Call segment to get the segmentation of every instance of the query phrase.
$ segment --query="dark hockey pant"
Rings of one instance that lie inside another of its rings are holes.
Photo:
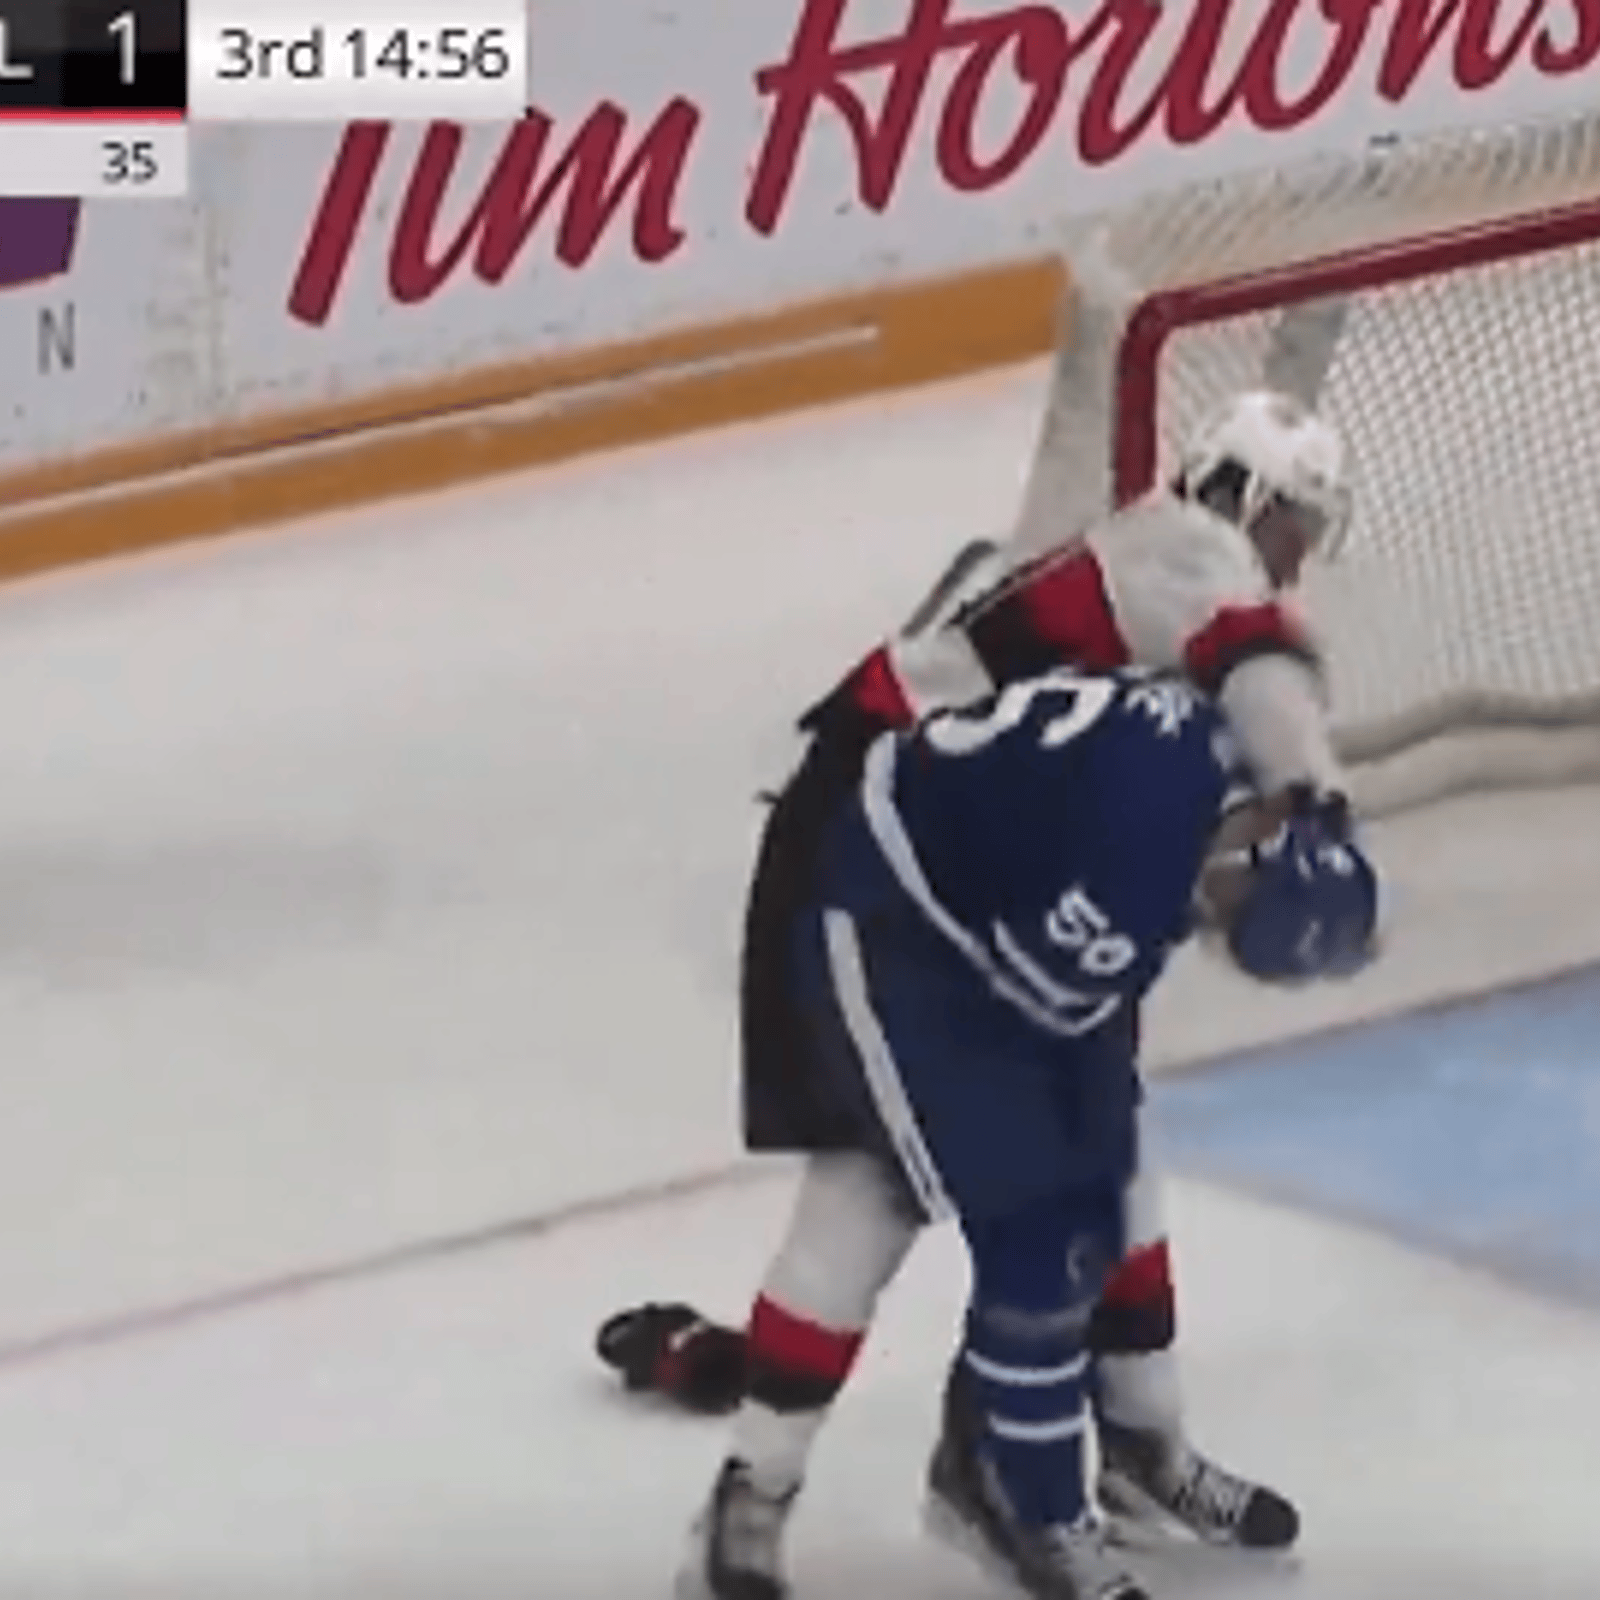
[[[867,739],[821,734],[811,740],[801,764],[774,802],[762,831],[746,906],[741,962],[740,997],[742,1114],[745,1145],[752,1152],[813,1152],[860,1147],[854,1121],[816,1060],[807,1023],[793,996],[791,950],[794,924],[814,891],[822,840],[858,785]]]

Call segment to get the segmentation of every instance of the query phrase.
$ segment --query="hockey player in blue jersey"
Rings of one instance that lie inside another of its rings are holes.
[[[819,1087],[794,1018],[786,937],[796,906],[807,898],[819,838],[858,783],[866,750],[881,732],[912,727],[938,710],[977,705],[1016,681],[1059,667],[1098,672],[1129,665],[1177,669],[1223,705],[1253,774],[1275,791],[1305,783],[1330,798],[1348,789],[1332,742],[1314,642],[1286,592],[1314,553],[1338,547],[1352,510],[1339,435],[1288,395],[1252,391],[1232,397],[1195,432],[1167,484],[1085,527],[1069,504],[1039,506],[1008,552],[991,550],[971,569],[960,562],[911,624],[873,650],[801,719],[805,751],[765,820],[750,882],[740,962],[740,1073],[744,1144],[754,1153],[800,1154],[804,1161],[785,1224],[744,1318],[722,1325],[680,1301],[654,1300],[613,1313],[597,1331],[596,1352],[630,1387],[703,1412],[738,1406],[739,1447],[762,1482],[799,1484],[824,1417],[845,1390],[882,1296],[918,1235]],[[1124,1257],[1109,1277],[1094,1321],[1097,1496],[1120,1520],[1239,1549],[1286,1550],[1299,1536],[1299,1512],[1284,1494],[1221,1463],[1197,1445],[1185,1418],[1177,1351],[1177,1306],[1158,1166],[1144,1159],[1124,1195]]]
[[[941,713],[872,745],[859,788],[826,836],[812,893],[791,924],[793,976],[814,1069],[909,1212],[923,1222],[956,1218],[968,1247],[973,1288],[943,1436],[929,1476],[930,1510],[1035,1600],[1143,1600],[1106,1543],[1090,1502],[1082,1462],[1094,1366],[1089,1331],[1105,1275],[1121,1254],[1122,1192],[1136,1161],[1136,1010],[1176,946],[1197,928],[1215,938],[1243,971],[1266,981],[1304,981],[1346,973],[1370,959],[1377,883],[1340,806],[1292,790],[1254,807],[1261,834],[1222,857],[1217,833],[1239,775],[1232,734],[1216,705],[1175,676],[1125,672],[1090,677],[1062,671],[1016,682],[976,710]],[[783,1600],[781,1535],[794,1498],[731,1455],[720,1468],[679,1592],[725,1600]]]

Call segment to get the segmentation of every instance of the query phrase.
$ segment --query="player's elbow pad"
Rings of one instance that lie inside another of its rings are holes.
[[[1256,653],[1236,664],[1219,688],[1218,700],[1262,791],[1270,793],[1298,784],[1309,784],[1319,792],[1344,791],[1347,782],[1332,744],[1318,677],[1303,658],[1287,652]]]

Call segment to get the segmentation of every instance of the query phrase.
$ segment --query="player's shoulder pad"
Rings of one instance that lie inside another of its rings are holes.
[[[1191,576],[1209,574],[1225,587],[1251,591],[1266,588],[1266,575],[1251,540],[1237,526],[1197,505],[1161,491],[1134,502],[1092,530],[1088,540],[1098,556],[1115,564],[1156,564]]]

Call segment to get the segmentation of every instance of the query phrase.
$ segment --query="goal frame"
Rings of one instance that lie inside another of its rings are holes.
[[[1114,359],[1114,414],[1111,469],[1113,493],[1120,506],[1153,488],[1159,468],[1159,412],[1162,354],[1174,335],[1231,318],[1279,311],[1293,305],[1372,290],[1396,288],[1428,277],[1600,242],[1600,198],[1531,212],[1508,219],[1419,233],[1405,239],[1302,258],[1293,262],[1148,292],[1128,312]]]
[[[1177,373],[1169,346],[1186,334],[1212,332],[1231,321],[1267,323],[1272,330],[1259,381],[1289,388],[1309,404],[1318,405],[1363,294],[1413,288],[1425,280],[1600,247],[1600,118],[1584,125],[1578,174],[1557,163],[1554,176],[1523,199],[1528,163],[1501,158],[1519,137],[1516,131],[1465,152],[1469,166],[1494,168],[1486,193],[1472,182],[1446,184],[1449,199],[1436,201],[1428,185],[1430,156],[1387,151],[1346,185],[1342,169],[1312,166],[1256,179],[1254,189],[1205,191],[1202,216],[1288,211],[1291,225],[1310,236],[1266,266],[1243,259],[1213,222],[1202,247],[1222,246],[1224,261],[1168,275],[1163,265],[1165,208],[1148,206],[1088,219],[1062,242],[1066,284],[1047,407],[1009,543],[1012,561],[1032,559],[1051,547],[1063,526],[1083,526],[1155,488],[1164,464],[1164,414]],[[1358,802],[1369,815],[1401,810],[1464,791],[1600,782],[1600,678],[1594,684],[1549,700],[1468,683],[1361,722],[1336,721],[1335,736]],[[1383,192],[1395,165],[1409,162],[1415,170],[1398,176],[1423,203],[1413,232],[1384,229]]]

